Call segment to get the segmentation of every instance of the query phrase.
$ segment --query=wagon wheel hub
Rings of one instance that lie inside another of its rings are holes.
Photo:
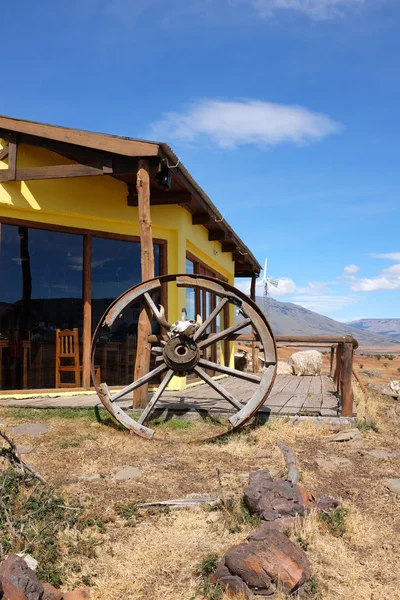
[[[169,368],[179,372],[185,372],[192,369],[197,365],[200,359],[200,351],[196,343],[191,339],[184,336],[179,336],[168,341],[164,348],[163,354],[165,362]]]

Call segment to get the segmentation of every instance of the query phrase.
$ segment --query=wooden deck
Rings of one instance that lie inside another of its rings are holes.
[[[262,408],[262,412],[284,415],[296,415],[301,414],[306,415],[337,416],[339,412],[339,401],[333,380],[327,376],[304,376],[298,377],[278,375],[267,401]],[[213,413],[234,412],[234,408],[206,384],[200,384],[179,392],[170,392],[164,395],[157,406],[161,407],[201,410],[206,410]],[[229,377],[220,381],[224,388],[230,392],[240,401],[246,402],[258,385]]]
[[[337,395],[333,379],[327,376],[304,376],[298,377],[278,375],[267,401],[261,410],[264,414],[281,415],[316,415],[330,417],[340,415],[340,400]],[[198,411],[206,411],[213,414],[234,412],[233,407],[206,384],[198,384],[179,392],[167,392],[157,404],[157,408],[185,412],[189,410]],[[55,397],[18,398],[18,396],[0,399],[0,407],[65,408],[87,408],[99,405],[99,401],[96,394],[80,394],[76,395],[62,395]],[[246,402],[257,385],[229,377],[218,381],[240,401]],[[128,409],[133,405],[130,397],[118,403],[123,407]]]

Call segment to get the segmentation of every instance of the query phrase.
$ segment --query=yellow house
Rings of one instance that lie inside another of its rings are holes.
[[[147,223],[153,238],[155,276],[171,273],[198,273],[218,278],[233,285],[234,277],[258,277],[260,265],[169,147],[165,144],[95,133],[4,117],[0,117],[0,388],[3,392],[48,391],[74,387],[76,391],[90,389],[90,342],[94,328],[111,301],[142,280],[141,257],[141,226],[138,212],[140,205],[137,183],[139,166],[148,175],[151,221]],[[137,314],[124,315],[117,328],[101,340],[96,360],[102,378],[114,386],[121,386],[132,380],[135,355],[130,343],[137,326]],[[71,373],[60,373],[57,368],[58,330],[77,331],[79,355],[73,364],[79,362],[80,380],[71,380]],[[168,316],[175,321],[186,305],[205,318],[212,307],[212,297],[194,298],[191,304],[186,291],[179,289],[168,294]],[[231,322],[233,315],[228,314],[226,320]]]

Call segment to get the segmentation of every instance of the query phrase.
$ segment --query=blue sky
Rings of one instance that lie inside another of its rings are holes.
[[[399,108],[400,4],[394,0],[147,0],[69,0],[32,2],[17,0],[2,7],[2,83],[0,114],[105,132],[167,141],[262,264],[268,256],[268,275],[279,280],[276,298],[294,302],[340,320],[374,317],[400,317],[400,229]]]

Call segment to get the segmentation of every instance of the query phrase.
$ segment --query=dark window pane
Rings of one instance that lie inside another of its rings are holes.
[[[94,330],[110,303],[131,287],[141,282],[141,250],[139,242],[132,242],[94,237],[92,245],[92,326]],[[95,362],[100,367],[101,379],[109,385],[124,385],[132,381],[136,351],[138,318],[140,310],[138,305],[126,308],[111,328],[102,328],[96,349]],[[160,246],[154,245],[155,276],[160,275]]]
[[[82,281],[82,268],[83,236],[11,225],[1,225],[0,258],[0,331],[3,369],[0,384],[1,389],[40,388],[55,388],[55,345],[56,329],[69,329],[78,328],[81,337],[83,324]]]

